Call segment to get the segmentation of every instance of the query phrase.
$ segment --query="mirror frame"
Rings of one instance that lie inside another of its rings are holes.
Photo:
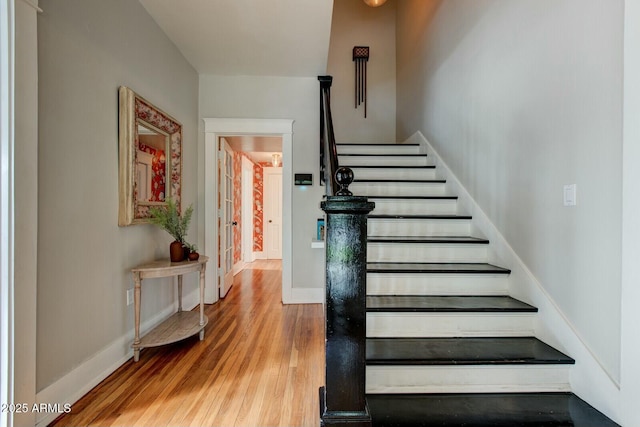
[[[167,175],[165,179],[165,199],[170,198],[175,201],[180,213],[181,210],[182,134],[182,125],[176,120],[127,87],[121,86],[119,90],[119,213],[118,222],[119,226],[125,226],[149,222],[149,209],[153,206],[166,205],[166,202],[141,202],[137,200],[136,164],[137,160],[138,136],[138,123],[142,122],[160,131],[168,136],[168,148],[165,156],[167,164]]]

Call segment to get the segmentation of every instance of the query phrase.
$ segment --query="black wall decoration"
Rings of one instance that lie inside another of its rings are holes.
[[[367,118],[367,102],[366,95],[367,73],[366,65],[369,58],[369,46],[355,46],[353,49],[353,60],[355,63],[355,108],[357,109],[360,104],[364,103],[364,117]]]

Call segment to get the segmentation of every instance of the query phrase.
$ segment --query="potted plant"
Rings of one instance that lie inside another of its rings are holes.
[[[191,261],[194,261],[199,259],[199,253],[197,252],[198,248],[195,244],[186,243],[185,245],[188,249],[189,253],[187,258]]]
[[[150,222],[160,227],[166,231],[175,239],[170,246],[170,256],[171,262],[177,262],[185,260],[185,239],[193,211],[193,206],[191,205],[185,210],[184,215],[181,215],[175,202],[171,199],[166,199],[166,206],[155,206],[149,209],[150,217]]]

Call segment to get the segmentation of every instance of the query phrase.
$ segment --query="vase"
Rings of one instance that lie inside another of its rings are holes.
[[[184,260],[185,258],[185,254],[182,242],[180,242],[176,240],[177,241],[173,241],[170,245],[170,261],[173,262],[180,262]]]
[[[197,252],[190,252],[188,256],[188,259],[191,261],[195,261],[199,259],[199,253]]]

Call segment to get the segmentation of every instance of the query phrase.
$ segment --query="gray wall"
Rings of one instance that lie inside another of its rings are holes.
[[[395,142],[396,120],[396,53],[395,38],[396,2],[391,0],[381,7],[371,8],[360,0],[342,0],[334,2],[327,72],[334,77],[331,91],[333,120],[337,142],[391,143]],[[367,118],[364,118],[364,104],[355,109],[355,64],[352,58],[353,46],[370,46],[370,56],[367,65]]]
[[[324,288],[324,250],[311,249],[311,241],[316,235],[316,219],[324,216],[319,206],[325,188],[318,185],[319,103],[319,84],[317,78],[236,76],[200,75],[200,117],[205,118],[247,118],[270,119],[293,119],[293,173],[314,173],[314,185],[304,188],[296,185],[292,191],[292,288]],[[201,134],[202,143],[204,138]]]
[[[37,260],[37,230],[38,184],[37,180],[38,134],[37,121],[38,117],[37,26],[36,9],[18,0],[15,4],[15,149],[14,153],[15,193],[15,225],[14,250],[16,255],[14,262],[14,355],[14,402],[27,403],[30,407],[36,400],[35,392],[36,384],[36,314],[37,272],[34,266]],[[14,426],[29,426],[35,424],[36,414],[30,411],[14,414]]]
[[[401,139],[419,130],[426,136],[553,299],[612,378],[620,381],[621,261],[621,207],[623,2],[619,0],[443,0],[404,0],[398,3],[397,73],[398,77],[398,135]],[[563,184],[577,184],[577,207],[562,206]]]
[[[123,0],[42,0],[40,5],[44,11],[38,18],[39,85],[38,224],[37,384],[38,392],[123,336],[131,336],[133,325],[133,306],[126,306],[126,289],[133,287],[130,271],[137,264],[166,256],[171,237],[151,224],[118,228],[118,86],[126,85],[183,123],[183,206],[196,201],[198,75],[137,1]],[[174,304],[174,292],[171,280],[167,278],[143,289],[143,319]],[[194,291],[197,282],[185,279],[185,294]],[[194,216],[189,235],[196,236],[198,219]]]

